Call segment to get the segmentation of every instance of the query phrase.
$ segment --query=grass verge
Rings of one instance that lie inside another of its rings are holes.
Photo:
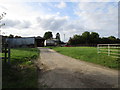
[[[18,48],[16,49],[11,49],[11,64],[9,65],[5,63],[4,62],[3,60],[2,65],[2,86],[3,90],[5,88],[36,88],[38,87],[37,84],[38,83],[37,78],[37,70],[33,62],[33,60],[37,59],[39,55],[39,50],[36,48]]]
[[[101,65],[111,68],[116,69],[120,69],[119,64],[120,63],[119,59],[113,58],[115,57],[108,56],[104,54],[98,54],[97,52],[97,48],[95,47],[48,47],[51,48],[60,53],[71,57],[79,60],[83,60],[89,62],[90,62]]]

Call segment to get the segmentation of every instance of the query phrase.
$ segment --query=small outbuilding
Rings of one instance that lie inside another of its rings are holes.
[[[59,41],[58,39],[48,39],[44,41],[44,46],[57,46]]]

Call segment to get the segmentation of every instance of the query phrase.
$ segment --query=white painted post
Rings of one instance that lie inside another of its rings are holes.
[[[98,53],[100,53],[99,48],[99,44],[97,44],[97,49]]]
[[[108,56],[110,56],[110,45],[108,43]]]

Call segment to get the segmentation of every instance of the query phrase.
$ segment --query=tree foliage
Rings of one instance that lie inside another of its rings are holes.
[[[49,39],[53,38],[52,32],[48,31],[49,32],[45,32],[44,37],[45,39]]]
[[[5,25],[5,23],[1,23],[1,20],[5,17],[6,13],[4,11],[0,16],[0,27]]]
[[[11,34],[7,37],[11,38],[14,38],[14,35]]]
[[[60,34],[58,32],[56,35],[56,40],[57,38],[60,42],[61,41],[60,38]]]
[[[90,37],[90,42],[96,44],[94,43],[98,43],[99,39],[99,34],[95,32],[91,32]]]
[[[90,32],[86,31],[87,32],[82,33],[82,36],[86,44],[88,44],[90,41],[89,37],[90,39]]]
[[[91,32],[91,33],[87,31],[83,33],[81,34],[83,35],[74,35],[72,38],[71,36],[68,42],[68,43],[72,45],[85,44],[89,45],[92,44],[109,44],[120,43],[120,39],[118,38],[113,37],[115,36],[104,37],[100,38],[102,37],[99,37],[99,34],[95,32]]]

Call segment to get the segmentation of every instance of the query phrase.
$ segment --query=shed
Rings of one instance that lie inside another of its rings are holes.
[[[44,45],[47,46],[57,46],[58,42],[58,39],[47,39],[46,41],[45,39]]]
[[[35,38],[33,37],[23,37],[21,38],[7,38],[6,41],[10,43],[10,46],[14,48],[15,47],[34,47],[35,45]]]

